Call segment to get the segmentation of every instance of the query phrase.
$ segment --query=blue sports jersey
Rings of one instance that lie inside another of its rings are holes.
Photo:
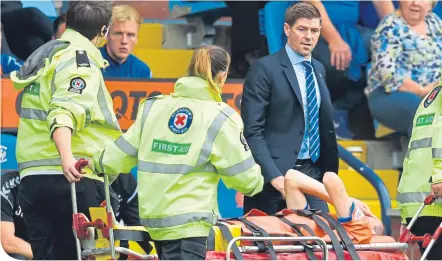
[[[7,54],[1,54],[1,63],[2,73],[5,74],[10,74],[12,71],[19,70],[23,63],[16,58]]]
[[[152,73],[149,66],[135,56],[131,54],[127,57],[126,61],[120,64],[113,60],[108,54],[105,46],[100,48],[100,51],[104,59],[105,59],[109,62],[109,66],[103,69],[103,77],[113,77],[136,78],[145,78],[147,79],[152,78]]]

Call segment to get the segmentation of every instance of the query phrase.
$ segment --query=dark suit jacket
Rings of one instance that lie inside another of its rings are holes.
[[[281,194],[271,186],[270,181],[279,176],[284,176],[287,170],[294,168],[301,146],[304,134],[305,124],[301,93],[293,67],[284,47],[278,52],[257,61],[245,80],[241,108],[241,115],[244,122],[244,134],[255,160],[261,167],[265,182],[264,190],[253,198],[245,198],[245,205],[263,209],[262,205],[272,204],[273,199],[282,199]],[[317,60],[311,59],[319,89],[321,98],[319,117],[320,137],[320,157],[315,164],[320,168],[322,175],[327,171],[338,172],[338,157],[337,144],[333,122],[332,106],[329,93],[325,81],[325,69]]]

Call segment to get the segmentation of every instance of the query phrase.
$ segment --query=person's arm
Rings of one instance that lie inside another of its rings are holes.
[[[73,133],[80,132],[90,123],[97,101],[97,94],[100,87],[100,70],[94,66],[79,66],[75,60],[89,58],[80,56],[85,54],[77,54],[77,59],[72,59],[65,61],[61,69],[55,72],[54,79],[52,86],[54,92],[51,98],[49,106],[50,106],[47,121],[51,138],[53,139],[61,158],[64,175],[70,183],[77,181],[83,176],[75,168],[75,160],[71,150],[71,136]]]
[[[268,146],[264,138],[266,116],[266,112],[270,102],[272,86],[266,69],[261,59],[252,68],[245,80],[241,105],[241,116],[244,123],[244,135],[250,147],[254,158],[261,168],[265,183],[270,182],[279,191],[284,195],[284,177],[277,167],[269,152]]]
[[[429,92],[430,91],[436,86],[437,82],[431,83],[424,86],[423,86],[412,80],[408,77],[406,77],[398,89],[398,91],[405,92],[410,92],[422,97],[426,96]]]
[[[321,33],[324,38],[327,42],[329,46],[330,54],[330,64],[338,70],[345,70],[349,65],[352,58],[352,54],[350,46],[343,40],[340,34],[335,27],[330,19],[326,10],[324,6],[320,0],[308,0],[310,1],[304,0],[314,5],[320,12],[322,18]]]
[[[112,183],[112,187],[114,191],[121,195],[121,200],[120,207],[119,209],[120,217],[126,225],[131,226],[139,226],[141,225],[139,217],[138,201],[137,182],[131,173],[126,174],[128,175],[122,174],[124,175],[119,175],[116,181]]]
[[[130,173],[131,169],[137,164],[138,158],[138,152],[142,133],[147,117],[147,110],[155,100],[155,98],[152,99],[144,100],[140,103],[136,120],[130,128],[113,143],[109,143],[105,148],[96,153],[90,165],[93,171],[97,173],[115,176],[121,173]]]
[[[402,62],[403,50],[401,36],[393,32],[396,25],[394,25],[396,17],[390,17],[379,26],[372,38],[372,67],[370,71],[370,75],[378,80],[387,93],[396,92],[396,91],[411,92],[424,97],[430,87],[422,88],[422,86],[409,78],[410,70],[409,65]]]
[[[395,11],[395,8],[392,1],[388,0],[380,1],[373,0],[372,2],[375,8],[379,18],[381,20],[387,15]]]
[[[1,221],[0,224],[1,244],[6,253],[11,254],[17,254],[22,255],[31,260],[33,257],[32,250],[30,244],[24,240],[14,235],[15,231],[15,227],[13,222]]]
[[[262,175],[260,166],[256,164],[249,147],[243,135],[243,125],[240,117],[235,111],[232,116],[224,123],[217,136],[214,142],[212,153],[210,161],[215,167],[222,180],[228,188],[232,188],[248,196],[252,196],[262,191],[264,179]]]
[[[15,226],[13,222],[13,216],[14,214],[12,202],[16,202],[12,199],[7,199],[6,196],[1,196],[1,215],[0,230],[1,244],[7,254],[19,254],[24,256],[28,258],[28,259],[32,259],[33,256],[30,244],[24,240],[15,236]]]

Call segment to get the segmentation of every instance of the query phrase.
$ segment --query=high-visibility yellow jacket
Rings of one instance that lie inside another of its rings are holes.
[[[217,189],[220,177],[227,187],[236,189],[246,195],[251,196],[261,191],[263,186],[263,178],[259,167],[255,162],[248,146],[242,134],[243,124],[239,114],[225,103],[221,101],[221,97],[209,87],[207,81],[196,77],[183,77],[176,82],[174,91],[171,95],[152,98],[143,101],[140,105],[136,121],[127,132],[95,156],[93,162],[95,172],[108,174],[127,173],[138,163],[138,187],[140,220],[154,240],[171,240],[192,237],[208,236],[210,227],[216,222],[218,213],[217,200]]]
[[[121,131],[116,117],[113,111],[112,99],[105,86],[101,72],[101,68],[105,67],[105,61],[102,57],[100,52],[89,40],[73,30],[68,29],[62,36],[60,40],[53,40],[44,45],[31,55],[20,70],[12,73],[11,78],[16,89],[20,90],[24,89],[18,129],[17,146],[17,158],[21,178],[29,175],[50,174],[62,174],[61,161],[58,151],[52,139],[53,131],[58,127],[69,127],[72,131],[72,151],[75,157],[91,158],[94,153],[121,135]],[[87,177],[98,178],[95,174]]]
[[[413,217],[424,200],[430,193],[431,184],[442,183],[442,94],[440,93],[442,89],[441,83],[431,91],[421,103],[414,118],[412,135],[409,143],[408,150],[403,166],[403,173],[399,185],[397,199],[401,213],[404,223],[406,218]],[[442,217],[442,200],[438,199],[431,205],[424,208],[421,216],[435,216]]]

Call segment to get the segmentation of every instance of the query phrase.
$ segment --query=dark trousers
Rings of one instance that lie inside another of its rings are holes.
[[[281,193],[274,188],[270,183],[266,183],[262,192],[252,197],[244,197],[244,213],[248,212],[252,209],[258,209],[268,214],[274,214],[278,212],[287,207],[285,201],[282,197]],[[322,181],[323,174],[321,172],[318,166],[312,163],[311,160],[298,160],[294,168],[295,169],[319,181]],[[312,209],[320,210],[323,212],[328,213],[329,211],[328,206],[326,202],[314,196],[307,194],[305,194],[308,203],[311,210]]]
[[[159,260],[205,260],[206,254],[206,245],[207,237],[193,237],[191,238],[186,238],[177,240],[173,240],[155,241],[155,245]]]
[[[48,17],[37,8],[21,8],[6,12],[2,12],[1,17],[4,33],[12,53],[22,60],[26,60],[28,56],[34,52],[39,47],[52,39],[53,32],[52,23]]]
[[[402,133],[407,133],[411,137],[413,126],[413,120],[417,110],[422,100],[420,96],[410,92],[401,92],[401,91],[390,93],[385,92],[384,88],[378,88],[369,94],[368,99],[369,106],[374,119],[378,121],[379,123]]]
[[[422,216],[417,219],[411,230],[411,232],[417,236],[422,236],[428,233],[433,235],[436,230],[442,222],[442,217],[436,217]],[[442,237],[439,238],[434,245],[431,250],[428,256],[427,255],[427,260],[442,260]],[[425,250],[419,242],[421,254],[423,254]],[[407,225],[411,220],[411,218],[407,219]]]
[[[36,175],[22,178],[19,190],[20,195],[19,200],[29,235],[29,239],[35,260],[75,260],[77,257],[75,240],[72,229],[72,216],[71,185],[63,175]],[[84,178],[76,184],[77,207],[79,213],[84,213],[90,220],[89,207],[97,207],[105,200],[104,187],[104,183],[100,181]],[[114,198],[111,203],[114,207],[118,205],[118,201],[113,193]]]

